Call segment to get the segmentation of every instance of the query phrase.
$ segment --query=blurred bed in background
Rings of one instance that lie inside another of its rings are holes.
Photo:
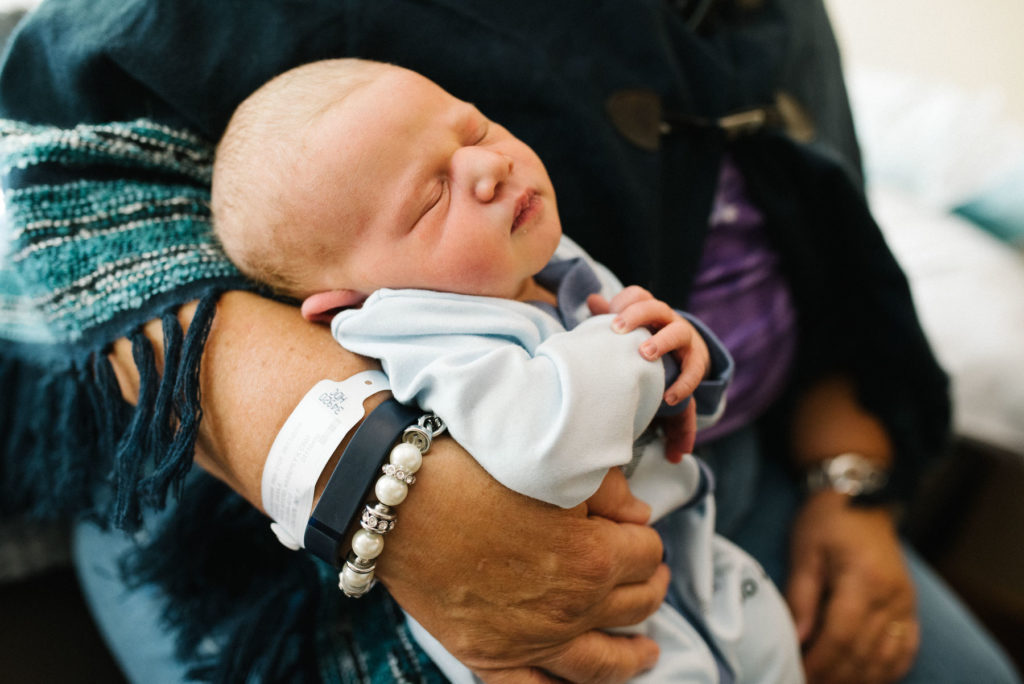
[[[838,29],[872,205],[891,245],[911,279],[920,313],[940,358],[953,376],[958,434],[1024,455],[1024,134],[1024,48],[1014,34],[1024,23],[1024,4],[1016,0],[980,0],[971,4],[945,0],[829,0],[829,7]]]
[[[914,541],[1003,641],[1020,666],[1024,668],[1024,451],[1024,70],[1024,46],[1018,36],[1024,21],[1024,3],[1019,0],[826,0],[840,43],[872,207],[890,245],[908,275],[922,322],[939,358],[952,377],[958,447],[950,462],[936,475],[907,521]]]

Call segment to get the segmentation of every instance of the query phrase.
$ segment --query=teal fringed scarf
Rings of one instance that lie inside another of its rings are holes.
[[[226,280],[237,287],[239,274],[216,246],[211,233],[208,206],[213,147],[190,134],[140,119],[135,122],[81,126],[68,130],[0,122],[2,170],[5,180],[7,213],[5,273],[13,272],[22,288],[14,293],[16,310],[38,314],[3,334],[9,338],[72,345],[110,339],[112,324],[120,335],[139,323],[141,317],[156,317],[154,302],[171,294],[181,302],[180,288]],[[117,178],[117,171],[141,180],[128,181]]]
[[[0,277],[0,375],[10,403],[2,415],[2,512],[58,515],[92,510],[95,491],[111,474],[113,497],[102,517],[129,531],[140,523],[140,503],[161,507],[171,487],[179,487],[192,464],[192,450],[200,417],[198,377],[199,360],[219,292],[245,283],[214,243],[210,227],[208,195],[213,146],[188,133],[143,120],[133,122],[79,126],[70,130],[0,121],[0,171],[4,179],[6,211]],[[124,404],[104,351],[119,336],[131,339],[141,381],[138,407]],[[144,322],[161,317],[166,347],[164,373],[157,374],[151,346],[140,328]],[[181,304],[197,297],[201,301],[191,328],[184,335],[174,314]]]

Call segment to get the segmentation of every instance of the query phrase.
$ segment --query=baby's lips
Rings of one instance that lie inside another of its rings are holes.
[[[515,206],[512,227],[513,232],[532,215],[535,202],[537,198],[537,193],[531,189],[527,189],[518,199]]]

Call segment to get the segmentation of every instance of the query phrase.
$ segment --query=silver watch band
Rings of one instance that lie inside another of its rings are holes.
[[[888,481],[888,472],[860,454],[850,452],[841,454],[823,461],[807,472],[805,485],[810,493],[830,489],[851,496],[871,495],[879,491]]]

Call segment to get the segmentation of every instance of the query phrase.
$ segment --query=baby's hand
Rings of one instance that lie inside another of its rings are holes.
[[[665,458],[672,463],[680,463],[684,456],[693,452],[697,430],[696,402],[691,399],[687,406],[680,412],[673,415],[663,417],[660,422],[665,438]]]
[[[646,290],[637,286],[629,286],[609,301],[599,295],[592,295],[588,300],[588,305],[594,314],[610,313],[617,314],[612,323],[613,330],[624,334],[642,326],[650,329],[653,335],[640,346],[640,353],[646,359],[653,361],[670,352],[677,358],[681,373],[665,393],[664,400],[668,405],[675,405],[692,394],[706,374],[711,363],[707,347],[698,331],[684,318],[665,303],[656,299]],[[669,460],[678,461],[672,455],[686,453],[692,450],[696,427],[695,407],[692,402],[684,412],[666,421],[665,429],[669,445]]]
[[[707,347],[698,331],[684,318],[665,303],[656,299],[646,290],[637,286],[630,286],[621,291],[609,302],[599,295],[592,295],[588,300],[588,305],[594,314],[609,313],[617,314],[612,323],[613,331],[620,333],[626,333],[642,326],[651,330],[653,335],[640,346],[640,353],[646,360],[655,361],[666,353],[672,352],[680,364],[680,375],[665,393],[665,402],[674,406],[693,393],[709,369],[710,359]]]

